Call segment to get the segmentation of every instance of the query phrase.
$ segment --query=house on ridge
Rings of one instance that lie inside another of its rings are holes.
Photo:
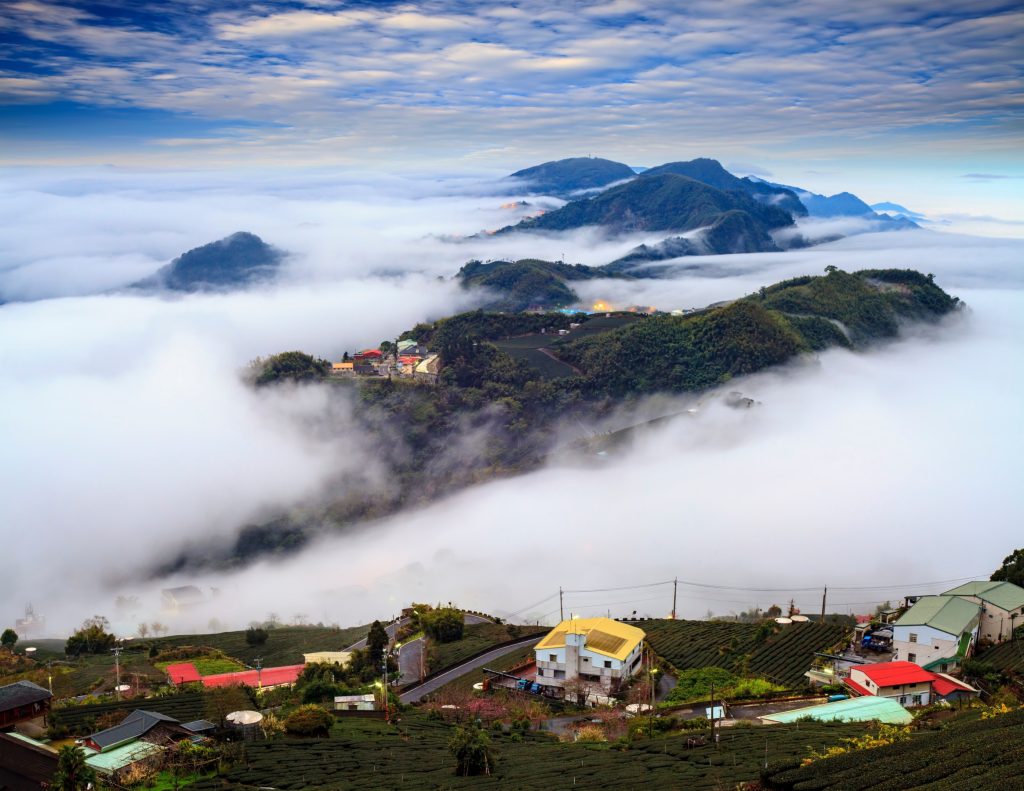
[[[614,691],[625,680],[633,676],[641,665],[643,645],[646,635],[642,629],[608,618],[599,617],[584,619],[570,619],[561,622],[535,646],[536,666],[536,684],[555,688],[560,697],[567,684],[580,681],[602,694]]]

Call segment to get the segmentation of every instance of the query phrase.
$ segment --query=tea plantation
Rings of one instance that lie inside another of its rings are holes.
[[[206,700],[202,691],[185,693],[154,698],[139,698],[124,701],[58,708],[52,711],[50,717],[53,723],[67,728],[69,733],[76,735],[85,735],[96,729],[96,720],[104,715],[120,711],[128,712],[137,709],[143,709],[158,712],[176,718],[183,723],[203,717],[206,709]]]
[[[782,765],[769,768],[762,780],[766,788],[781,791],[807,790],[822,791],[864,791],[881,788],[893,791],[974,791],[981,789],[1001,789],[1005,791],[1024,788],[1024,708],[987,719],[976,719],[954,722],[942,730],[920,733],[910,740],[863,752],[854,752],[817,761],[804,767]]]
[[[223,776],[201,781],[189,787],[195,791],[265,787],[281,789],[430,789],[481,788],[530,790],[573,787],[581,789],[633,788],[705,790],[732,788],[741,781],[755,780],[767,756],[770,761],[803,757],[812,750],[864,732],[864,725],[803,723],[788,726],[754,727],[724,730],[719,746],[687,747],[688,734],[674,734],[635,741],[623,750],[608,745],[563,743],[535,732],[519,737],[491,731],[497,761],[495,773],[488,777],[455,777],[453,759],[447,746],[453,727],[412,713],[396,727],[376,720],[339,720],[328,740],[279,739],[247,745],[245,759]]]
[[[647,633],[648,641],[656,653],[679,670],[715,666],[746,675],[759,675],[790,688],[799,688],[805,685],[804,675],[811,667],[815,653],[829,650],[847,638],[847,629],[839,625],[806,622],[779,627],[777,632],[769,631],[775,626],[712,621],[650,620],[636,623]]]

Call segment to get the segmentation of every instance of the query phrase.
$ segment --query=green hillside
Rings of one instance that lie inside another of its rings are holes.
[[[883,788],[889,791],[977,791],[983,789],[1019,789],[1024,775],[1024,708],[987,719],[962,718],[939,730],[917,733],[909,740],[867,750],[859,750],[836,756],[817,760],[804,767],[797,760],[773,765],[761,776],[764,788],[774,791],[864,791]]]
[[[637,174],[627,165],[606,159],[587,157],[577,157],[548,162],[515,172],[506,178],[520,182],[513,186],[517,189],[524,189],[530,193],[537,194],[568,197],[577,191],[600,188],[617,181],[633,178]]]
[[[830,624],[798,623],[780,627],[772,622],[753,624],[713,621],[655,620],[637,624],[647,633],[648,642],[656,653],[679,670],[718,667],[742,675],[762,676],[771,681],[793,689],[807,685],[803,675],[811,668],[815,652],[826,651],[847,638],[849,631],[846,627]]]

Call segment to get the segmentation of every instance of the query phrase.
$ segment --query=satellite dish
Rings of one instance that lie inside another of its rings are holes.
[[[483,691],[483,682],[478,682],[474,683],[473,688],[476,691]]]

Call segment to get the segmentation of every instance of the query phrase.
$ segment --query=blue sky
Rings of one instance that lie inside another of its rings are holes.
[[[759,172],[820,191],[850,189],[871,200],[923,201],[934,211],[969,211],[1012,219],[1023,217],[1024,14],[1018,4],[988,0],[934,4],[905,0],[853,3],[814,0],[787,2],[615,0],[602,3],[490,3],[210,2],[54,2],[18,0],[6,3],[0,32],[0,162],[7,164],[112,164],[144,167],[295,165],[502,171],[561,156],[595,154],[639,165],[711,155],[740,171]]]

